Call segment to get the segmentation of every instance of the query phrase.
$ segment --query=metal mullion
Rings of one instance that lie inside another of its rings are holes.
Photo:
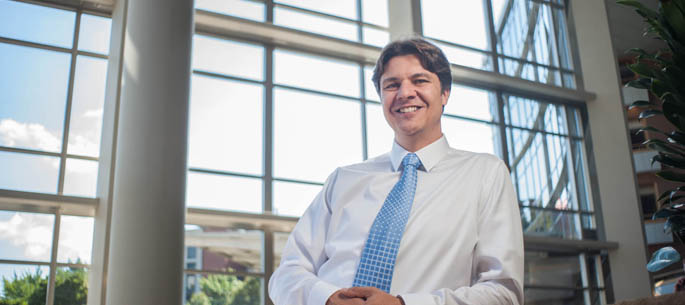
[[[240,173],[227,171],[212,170],[208,169],[196,168],[192,167],[188,169],[188,171],[193,172],[209,174],[221,175],[228,176],[234,176],[238,177],[249,178],[262,179],[263,177],[264,176],[257,175]]]
[[[265,2],[266,8],[265,6],[266,14],[265,18],[266,22],[271,23],[273,24],[274,16],[274,4],[273,0],[266,0]]]
[[[312,15],[333,19],[337,19],[338,21],[342,21],[350,23],[357,23],[358,21],[359,20],[355,20],[344,17],[317,11],[290,5],[280,3],[276,3],[275,6],[293,10]]]
[[[0,151],[31,154],[47,156],[56,157],[61,157],[60,153],[43,151],[36,150],[30,149],[19,148],[3,146],[0,146]]]
[[[274,141],[273,137],[274,103],[274,87],[273,83],[274,67],[274,46],[268,45],[265,50],[264,59],[265,65],[264,76],[265,80],[264,87],[265,92],[263,102],[263,168],[263,212],[273,213],[273,159]],[[273,231],[264,229],[262,242],[264,279],[262,282],[262,291],[261,296],[262,300],[262,304],[273,305],[272,300],[268,297],[268,286],[265,282],[270,278],[274,271],[273,261],[275,256],[274,251],[274,244]],[[269,0],[271,4],[271,12],[273,12],[273,3]]]
[[[68,87],[66,106],[64,117],[64,122],[62,138],[61,156],[60,161],[59,170],[58,187],[57,194],[63,194],[65,179],[66,166],[68,143],[70,127],[72,105],[74,93],[74,85],[76,65],[78,54],[78,45],[80,29],[81,12],[77,12],[75,21],[75,25],[72,45],[71,56],[70,70],[69,74]]]
[[[4,264],[23,265],[33,265],[46,266],[50,266],[51,263],[49,262],[28,261],[24,260],[16,260],[4,259],[0,259],[0,264]]]
[[[494,22],[494,17],[492,5],[492,0],[485,0],[485,4],[487,13],[488,23],[488,34],[490,41],[491,47],[490,54],[492,62],[492,67],[493,71],[497,73],[501,73],[499,70],[499,66],[497,54],[497,48],[498,44]]]
[[[562,137],[568,137],[572,139],[578,140],[579,138],[578,136],[574,136],[566,134],[563,134],[552,132],[547,131],[535,128],[529,128],[511,125],[512,124],[506,124],[504,125],[508,128],[521,130],[529,132],[538,133],[546,135],[552,135]]]
[[[551,7],[550,6],[550,11],[552,20],[552,24],[554,36],[554,45],[556,48],[556,52],[558,63],[559,64],[561,81],[562,87],[568,87],[565,80],[564,76],[564,72],[561,71],[561,68],[563,68],[562,60],[561,55],[559,43],[559,32],[557,26],[558,25],[556,16],[555,12],[555,8]]]
[[[61,209],[57,209],[55,213],[55,218],[53,230],[52,246],[51,251],[50,268],[46,296],[46,305],[53,305],[54,303],[56,276],[57,266],[56,262],[57,258],[59,241],[59,237],[61,222]]]
[[[359,43],[364,43],[362,16],[362,0],[356,0],[356,4],[357,8],[356,12],[357,16],[356,25],[357,25],[358,39]]]
[[[590,292],[589,290],[590,286],[589,279],[587,262],[587,258],[585,253],[581,253],[578,255],[581,278],[581,281],[584,289],[583,294],[585,305],[592,305],[591,300]]]
[[[208,77],[217,78],[226,80],[230,80],[244,82],[252,83],[253,84],[264,85],[265,83],[264,81],[260,81],[239,77],[233,76],[217,73],[204,71],[202,70],[193,70],[192,73]]]
[[[276,87],[293,90],[308,93],[328,96],[331,97],[338,98],[346,100],[355,102],[359,102],[361,98],[357,97],[353,97],[334,93],[327,92],[311,89],[304,88],[288,85],[279,84],[275,84],[274,87]]]
[[[79,11],[78,10],[78,8],[68,6],[52,2],[41,1],[35,0],[14,0],[14,1],[31,4],[39,6],[47,7],[57,9],[65,10],[75,12]]]
[[[498,116],[497,124],[499,128],[500,134],[500,141],[502,156],[505,164],[510,171],[511,172],[516,170],[510,167],[509,152],[508,144],[507,140],[506,129],[504,121],[504,98],[501,90],[495,91],[496,97]],[[517,190],[518,188],[518,180],[517,183]]]
[[[569,69],[564,68],[559,65],[559,67],[557,67],[545,64],[532,61],[529,60],[524,58],[519,58],[508,55],[502,54],[498,54],[498,57],[502,57],[504,59],[520,62],[525,64],[529,64],[537,67],[541,67],[549,69],[566,73],[574,73],[574,71]]]
[[[445,117],[453,119],[458,119],[473,122],[486,124],[491,125],[497,125],[497,122],[491,121],[486,121],[478,119],[460,116],[459,115],[447,114],[442,114],[443,117]]]
[[[546,5],[551,5],[549,6],[554,7],[560,9],[564,9],[565,7],[561,4],[549,1],[543,0],[529,0],[527,1],[535,2]]]
[[[536,206],[524,205],[519,204],[520,209],[521,208],[527,208],[537,210],[549,211],[556,212],[574,214],[585,214],[590,212],[586,212],[576,209],[567,209],[563,210],[554,208],[546,207],[540,207]]]
[[[306,184],[319,186],[323,186],[325,184],[323,183],[318,182],[303,180],[298,179],[280,178],[273,178],[274,181],[286,182],[295,183]]]
[[[193,274],[210,275],[214,274],[223,275],[245,276],[256,277],[265,277],[265,274],[262,272],[237,271],[222,271],[206,270],[188,269],[184,269],[183,271],[184,273]]]
[[[108,59],[108,55],[101,54],[87,51],[83,51],[79,50],[77,51],[77,55],[87,56],[92,57],[104,59]]]
[[[68,154],[67,152],[66,157],[68,158],[84,160],[95,161],[99,161],[99,158],[97,157],[88,156],[78,155]]]
[[[366,101],[365,97],[366,95],[364,64],[359,62],[360,72],[360,80],[359,78],[360,86],[360,94],[362,98],[360,100],[361,124],[362,138],[362,156],[363,160],[368,160],[368,135],[367,124]],[[361,5],[361,0],[358,0],[358,5]]]
[[[488,54],[493,53],[490,51],[484,50],[469,46],[458,44],[459,43],[450,42],[436,38],[430,37],[424,37],[430,40],[432,40],[441,44],[444,44],[449,46],[467,50],[479,53],[483,53]]]
[[[67,48],[49,45],[40,43],[32,42],[16,39],[5,37],[0,36],[0,42],[10,44],[18,45],[28,47],[53,51],[65,53],[69,53],[73,50]]]

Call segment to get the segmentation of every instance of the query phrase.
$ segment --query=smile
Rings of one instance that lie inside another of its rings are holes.
[[[397,110],[397,112],[401,113],[405,113],[414,112],[421,108],[420,107],[414,106],[409,106],[407,107],[403,107]]]

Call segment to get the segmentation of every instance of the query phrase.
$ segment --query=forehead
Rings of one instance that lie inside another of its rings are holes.
[[[425,69],[416,55],[410,54],[406,55],[396,56],[390,59],[385,65],[383,74],[380,76],[381,81],[388,78],[392,78],[404,76],[408,76],[420,73],[428,74],[437,77],[436,74]]]

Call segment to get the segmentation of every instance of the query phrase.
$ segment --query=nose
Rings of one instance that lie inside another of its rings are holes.
[[[413,83],[409,81],[405,81],[400,84],[397,97],[399,99],[407,100],[412,99],[416,97],[416,89]]]

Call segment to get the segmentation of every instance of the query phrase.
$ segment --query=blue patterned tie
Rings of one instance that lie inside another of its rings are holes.
[[[361,255],[360,262],[352,285],[356,287],[366,286],[375,287],[389,293],[396,258],[400,243],[411,209],[415,193],[417,181],[417,167],[421,164],[419,159],[415,153],[408,153],[402,161],[403,170],[402,175],[387,197],[370,230],[369,235]]]

